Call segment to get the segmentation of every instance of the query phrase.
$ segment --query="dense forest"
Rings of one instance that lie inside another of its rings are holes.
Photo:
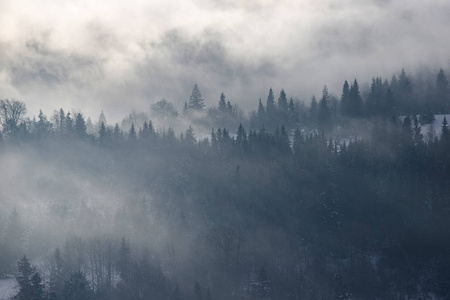
[[[281,91],[277,100],[271,87],[266,99],[255,100],[255,110],[247,115],[222,93],[211,107],[207,107],[197,83],[181,110],[165,99],[152,103],[149,114],[133,112],[120,123],[109,124],[103,112],[95,124],[81,112],[56,111],[49,117],[40,112],[37,118],[26,118],[26,104],[19,100],[0,100],[1,137],[0,158],[3,174],[0,180],[0,277],[15,276],[17,283],[14,299],[290,299],[449,299],[450,292],[450,131],[445,114],[450,113],[450,91],[445,73],[442,69],[430,76],[410,76],[403,70],[388,80],[375,77],[366,89],[361,88],[357,80],[345,81],[339,96],[332,95],[325,86],[320,96],[304,102]]]

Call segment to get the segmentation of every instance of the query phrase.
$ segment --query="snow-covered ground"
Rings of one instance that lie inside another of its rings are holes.
[[[435,120],[430,124],[425,124],[421,125],[422,129],[421,133],[423,134],[425,140],[428,141],[428,140],[432,135],[433,139],[435,137],[440,137],[442,128],[442,123],[445,116],[448,123],[450,120],[450,115],[448,114],[446,115],[434,115]]]
[[[16,282],[14,278],[8,278],[6,279],[1,279],[0,282],[0,300],[9,300],[14,295],[16,284]]]

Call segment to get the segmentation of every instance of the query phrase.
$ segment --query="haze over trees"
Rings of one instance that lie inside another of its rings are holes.
[[[246,116],[223,91],[214,99],[203,99],[197,83],[179,115],[176,106],[164,99],[149,105],[151,113],[133,112],[114,125],[101,113],[92,133],[88,132],[88,117],[81,112],[72,113],[60,108],[49,118],[40,110],[37,118],[26,118],[26,104],[19,100],[0,100],[2,135],[0,150],[0,164],[10,171],[0,182],[1,211],[0,220],[0,277],[15,276],[18,286],[14,299],[366,299],[421,299],[450,297],[449,277],[450,179],[450,131],[448,126],[449,90],[445,72],[441,68],[425,85],[403,70],[389,81],[375,76],[365,91],[357,79],[346,80],[336,97],[325,85],[320,95],[305,103],[283,89],[279,93],[269,88],[266,99],[255,99],[255,109]]]

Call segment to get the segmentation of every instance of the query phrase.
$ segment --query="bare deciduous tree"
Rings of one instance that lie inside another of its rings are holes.
[[[23,118],[26,112],[26,107],[25,103],[14,99],[8,99],[4,100],[0,100],[0,120],[3,128],[3,132],[9,135],[13,134],[17,131],[19,123]]]

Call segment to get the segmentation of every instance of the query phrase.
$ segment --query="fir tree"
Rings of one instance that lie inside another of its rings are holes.
[[[359,85],[356,78],[350,88],[349,95],[349,115],[353,117],[358,117],[362,115],[362,110],[363,106],[362,99],[360,94]]]
[[[106,139],[106,127],[104,122],[102,121],[100,125],[99,134],[99,138],[98,140],[100,144],[104,144]]]
[[[223,92],[222,92],[220,96],[219,105],[218,107],[219,111],[223,113],[227,111],[227,104],[225,98],[226,100],[226,98]]]
[[[259,125],[261,126],[265,121],[265,109],[263,104],[262,103],[261,98],[259,98],[258,109],[257,115],[258,117]]]
[[[87,129],[85,121],[83,115],[80,113],[78,113],[76,117],[75,124],[75,131],[78,137],[83,138],[87,136],[86,129]]]
[[[446,113],[449,111],[449,91],[447,78],[442,68],[441,68],[436,78],[436,94],[439,107],[441,112]]]
[[[341,104],[340,105],[342,114],[346,115],[350,115],[350,102],[349,98],[350,94],[349,83],[348,85],[347,79],[344,83],[342,90],[341,100]]]
[[[278,106],[279,110],[286,111],[288,110],[288,104],[286,95],[284,91],[284,89],[282,89],[279,96],[278,101]]]
[[[17,265],[18,269],[18,273],[16,276],[16,280],[18,284],[18,291],[16,295],[11,299],[24,300],[41,300],[45,299],[44,288],[40,274],[36,270],[30,263],[27,257],[23,256],[19,261]]]
[[[137,136],[135,128],[134,123],[132,123],[128,134],[128,141],[131,142],[135,142],[137,140]]]
[[[318,113],[318,117],[319,127],[322,129],[327,130],[331,129],[331,115],[329,107],[329,97],[328,90],[326,86],[324,86],[322,93],[322,97],[320,102],[319,104]]]
[[[441,142],[445,145],[449,145],[450,143],[450,131],[448,127],[448,123],[445,116],[442,123],[441,132]]]
[[[203,111],[203,110],[205,106],[204,101],[202,98],[202,96],[197,84],[195,84],[191,95],[189,99],[188,108],[190,110],[199,111]]]
[[[272,88],[270,88],[266,104],[266,112],[269,119],[273,118],[274,115],[276,110],[274,99],[274,96]]]
[[[318,104],[316,100],[315,96],[313,96],[311,102],[309,113],[310,123],[314,125],[317,124],[318,114]]]

